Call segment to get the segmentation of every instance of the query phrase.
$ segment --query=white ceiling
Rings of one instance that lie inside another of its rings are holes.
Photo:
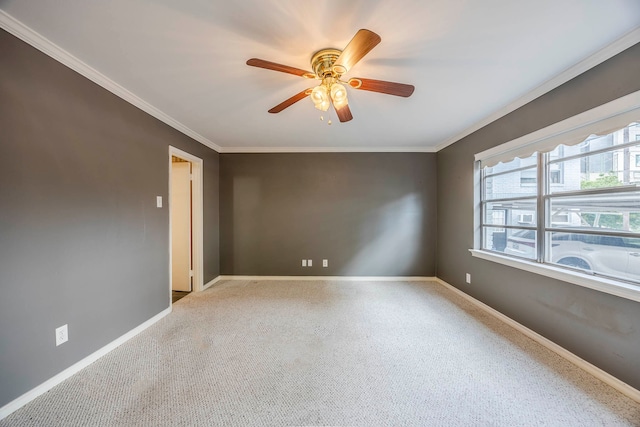
[[[56,56],[76,65],[84,75],[102,74],[94,80],[204,143],[223,152],[246,151],[321,151],[325,150],[366,151],[434,151],[527,101],[540,92],[560,83],[563,72],[627,35],[617,46],[618,50],[640,41],[640,0],[548,0],[526,1],[500,0],[355,0],[351,1],[203,0],[112,0],[108,1],[52,0],[26,1],[0,0],[4,27],[25,24],[36,44],[51,43]],[[310,80],[244,65],[247,59],[255,57],[308,70],[312,53],[326,47],[343,48],[360,27],[379,33],[383,41],[344,77],[362,77],[413,84],[417,89],[409,99],[350,89],[349,102],[355,120],[340,124],[332,111],[322,120],[310,100],[303,100],[279,114],[268,114],[267,110],[309,86]],[[601,53],[596,63],[611,55]]]

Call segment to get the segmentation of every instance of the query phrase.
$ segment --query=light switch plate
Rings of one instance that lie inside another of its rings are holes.
[[[157,196],[156,201],[157,208],[162,208],[163,203],[162,196]]]

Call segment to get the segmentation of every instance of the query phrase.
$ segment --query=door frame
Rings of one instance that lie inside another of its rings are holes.
[[[192,187],[191,191],[192,227],[192,267],[193,271],[192,292],[198,292],[203,290],[204,283],[203,262],[203,160],[191,154],[172,146],[169,146],[168,166],[169,170],[168,189],[169,231],[169,263],[168,267],[169,273],[169,301],[171,305],[172,275],[172,240],[171,236],[172,228],[171,208],[172,198],[171,191],[172,169],[172,156],[174,156],[191,162],[192,168]]]

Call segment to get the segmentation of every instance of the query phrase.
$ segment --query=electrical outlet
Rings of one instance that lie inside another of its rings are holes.
[[[471,284],[471,275],[468,273],[466,273],[466,282],[467,284]]]
[[[56,346],[58,346],[68,341],[68,325],[66,324],[62,326],[55,329],[56,342]]]
[[[328,261],[327,259],[323,259],[323,267],[328,267]]]
[[[310,259],[308,260],[307,261],[307,265],[308,267],[312,267],[312,260]]]
[[[304,259],[302,261],[302,267],[306,267],[307,265],[307,261],[308,260]]]

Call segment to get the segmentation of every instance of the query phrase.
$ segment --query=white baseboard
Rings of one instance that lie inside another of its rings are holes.
[[[0,408],[0,420],[1,420],[23,406],[62,382],[89,365],[135,336],[155,323],[167,315],[172,311],[172,306],[169,307],[125,334],[93,353],[61,372],[43,383]]]
[[[217,277],[208,282],[203,286],[202,290],[205,290],[212,286],[218,282],[221,281],[223,276],[217,276]]]
[[[218,276],[218,280],[278,280],[285,281],[289,280],[306,281],[338,280],[343,281],[435,281],[437,277],[415,276],[335,276],[254,276],[232,275],[226,275],[224,276]]]
[[[622,393],[635,401],[640,402],[640,390],[637,389],[627,384],[610,374],[595,366],[550,340],[537,333],[500,312],[467,294],[444,281],[435,277],[435,281],[458,295],[464,298],[481,309],[552,351]]]

